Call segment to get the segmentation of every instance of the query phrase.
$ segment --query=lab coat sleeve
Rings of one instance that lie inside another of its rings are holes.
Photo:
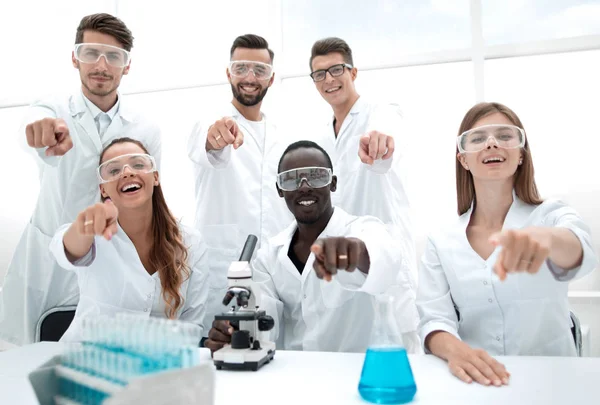
[[[60,267],[67,270],[76,271],[83,267],[89,267],[94,262],[96,255],[96,246],[95,241],[86,255],[72,263],[67,257],[64,246],[63,240],[65,234],[71,225],[70,223],[63,225],[57,230],[50,243],[49,249]]]
[[[47,148],[32,148],[27,144],[26,131],[27,125],[36,121],[46,118],[57,118],[57,113],[51,102],[39,101],[35,101],[28,109],[22,122],[22,124],[18,132],[19,141],[18,142],[26,153],[32,155],[38,165],[40,173],[40,177],[43,170],[46,165],[51,166],[57,166],[61,156],[46,156],[45,152]]]
[[[210,169],[223,169],[228,167],[231,157],[231,153],[232,146],[229,145],[222,149],[217,151],[206,151],[206,145],[208,126],[198,122],[194,127],[191,134],[188,139],[188,156],[194,164]]]
[[[354,237],[363,241],[369,254],[370,266],[368,275],[358,269],[353,272],[339,271],[335,278],[344,288],[351,290],[357,290],[371,294],[379,294],[385,292],[391,286],[396,284],[402,264],[404,250],[400,242],[391,237],[383,223],[374,217],[360,217],[351,227],[349,237]]]
[[[190,269],[189,283],[183,310],[179,318],[180,320],[198,325],[202,328],[201,336],[205,336],[212,325],[203,325],[206,321],[206,316],[207,302],[209,294],[209,278],[207,248],[204,242],[197,240],[187,249],[191,253],[188,262]]]
[[[283,303],[279,297],[277,290],[271,275],[268,270],[270,265],[276,265],[276,260],[269,260],[269,256],[272,251],[268,243],[260,248],[251,264],[253,273],[252,275],[254,283],[260,288],[260,305],[267,315],[271,316],[275,321],[275,326],[270,332],[264,332],[270,341],[277,342],[284,330],[283,323]]]
[[[452,299],[449,285],[443,268],[438,256],[436,246],[429,237],[422,259],[422,263],[419,275],[419,279],[417,295],[417,307],[421,319],[419,325],[419,333],[421,341],[424,347],[426,337],[431,333],[435,331],[445,331],[460,339],[458,332],[458,320]],[[425,351],[429,353],[425,347]]]
[[[371,131],[377,131],[386,135],[391,136],[394,140],[395,146],[395,150],[391,158],[385,160],[381,159],[375,160],[372,165],[362,164],[366,169],[378,174],[385,174],[395,167],[394,162],[400,159],[403,152],[401,141],[401,136],[407,136],[402,133],[402,115],[398,106],[393,104],[376,106],[370,115],[367,127],[367,133]],[[358,152],[358,144],[357,149]]]
[[[566,270],[557,266],[548,259],[546,262],[549,269],[557,281],[567,282],[576,279],[580,278],[592,272],[598,265],[598,258],[592,244],[592,240],[589,227],[578,214],[574,209],[561,202],[556,202],[557,208],[550,212],[544,222],[546,226],[559,227],[568,229],[575,234],[581,244],[583,251],[583,259],[580,266],[571,270]]]

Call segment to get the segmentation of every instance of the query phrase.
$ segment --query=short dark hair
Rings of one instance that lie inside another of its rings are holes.
[[[315,57],[319,56],[323,56],[327,55],[331,53],[339,53],[343,56],[344,62],[354,66],[353,60],[352,51],[347,42],[342,39],[335,37],[329,37],[317,41],[312,45],[311,55],[309,63],[312,72],[312,62]]]
[[[238,48],[259,49],[266,49],[268,52],[272,63],[274,59],[274,52],[270,49],[267,41],[262,37],[257,35],[251,34],[245,34],[247,35],[238,36],[234,41],[231,48],[230,53],[230,59],[233,55],[234,51]]]
[[[83,42],[84,31],[88,30],[95,31],[112,36],[122,45],[125,50],[130,51],[132,48],[134,39],[131,32],[124,23],[123,21],[118,18],[106,13],[99,13],[83,17],[77,29],[75,43],[78,44]]]
[[[321,146],[314,142],[306,140],[302,140],[293,143],[288,146],[283,153],[279,161],[278,166],[278,170],[277,168],[278,174],[281,170],[281,165],[283,160],[286,155],[295,150],[303,148],[311,149],[315,149],[321,152],[325,156],[328,166],[333,172],[333,167],[331,159],[327,152]]]

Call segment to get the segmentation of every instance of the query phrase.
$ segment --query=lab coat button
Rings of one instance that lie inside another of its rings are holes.
[[[498,335],[496,338],[497,341],[500,341],[501,339]]]
[[[488,284],[487,281],[483,281],[483,284],[486,285]]]
[[[490,298],[489,300],[488,298],[488,302],[491,303],[494,301]]]
[[[306,299],[307,297],[306,293],[305,295],[304,293],[303,298]]]
[[[148,312],[148,309],[146,308],[144,308],[144,312]]]

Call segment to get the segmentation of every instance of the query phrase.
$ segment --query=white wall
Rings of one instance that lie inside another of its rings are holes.
[[[538,0],[530,1],[470,0],[448,1],[441,0],[371,1],[367,8],[363,0],[327,1],[258,0],[250,4],[242,0],[223,2],[201,2],[190,0],[105,0],[97,1],[65,0],[58,1],[24,0],[0,5],[0,35],[3,39],[3,62],[0,66],[0,126],[3,136],[4,159],[0,159],[0,172],[4,174],[0,208],[0,282],[38,195],[37,174],[33,161],[18,148],[16,136],[25,107],[18,107],[51,92],[77,90],[78,74],[71,66],[70,55],[77,24],[83,15],[99,11],[118,14],[135,33],[132,70],[123,81],[124,98],[156,119],[163,132],[163,183],[170,208],[189,225],[194,215],[193,181],[189,163],[185,156],[185,140],[194,122],[231,98],[225,74],[230,44],[237,35],[251,32],[266,36],[275,52],[276,82],[266,98],[265,109],[286,130],[299,132],[312,130],[310,124],[332,114],[307,76],[310,47],[315,40],[330,35],[342,36],[352,45],[359,74],[356,85],[362,96],[399,103],[405,115],[405,134],[410,140],[411,150],[401,151],[411,162],[410,184],[419,248],[426,234],[455,216],[454,169],[454,140],[462,116],[478,99],[506,103],[522,117],[532,148],[538,185],[544,197],[559,196],[577,208],[591,227],[600,251],[600,217],[595,208],[600,197],[600,182],[595,165],[600,130],[597,122],[600,88],[600,0]],[[588,277],[571,284],[573,306],[583,322],[592,327],[594,355],[600,356],[600,270]]]

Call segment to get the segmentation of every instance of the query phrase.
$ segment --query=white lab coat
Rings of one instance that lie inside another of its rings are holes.
[[[78,289],[75,274],[59,267],[50,254],[48,247],[53,236],[60,225],[74,221],[79,212],[98,201],[100,196],[96,171],[102,149],[114,139],[126,136],[142,141],[159,163],[161,150],[159,129],[129,109],[125,101],[121,99],[119,110],[101,140],[92,115],[83,100],[83,95],[80,91],[74,95],[64,99],[54,98],[34,103],[29,109],[19,134],[19,140],[35,158],[39,166],[40,178],[40,190],[35,210],[18,244],[8,270],[3,288],[0,292],[0,339],[16,344],[32,343],[39,318],[46,311],[57,306],[74,305],[78,303]],[[73,148],[61,157],[45,157],[44,149],[34,150],[26,146],[25,125],[45,117],[61,118],[67,123],[73,142]]]
[[[398,106],[391,104],[375,104],[360,96],[342,123],[337,138],[334,131],[333,117],[317,132],[318,136],[315,140],[330,154],[338,181],[337,191],[332,196],[332,203],[353,215],[359,216],[368,215],[375,216],[387,225],[389,231],[395,238],[402,240],[407,250],[407,256],[403,263],[411,271],[411,281],[415,289],[414,276],[417,271],[417,265],[410,206],[406,184],[409,167],[406,156],[408,149],[407,134],[402,132],[403,127],[402,116]],[[376,160],[373,165],[363,164],[358,155],[360,138],[373,129],[395,138],[395,151],[392,158],[385,160]]]
[[[254,129],[255,124],[245,119],[231,103],[220,117],[216,117],[210,122],[197,123],[188,141],[188,155],[194,164],[196,203],[195,226],[205,238],[209,251],[209,266],[211,270],[211,304],[206,316],[214,319],[214,314],[228,310],[221,302],[227,287],[227,271],[231,262],[238,259],[247,236],[254,233],[259,240],[256,250],[266,240],[280,232],[293,219],[283,199],[278,196],[275,186],[278,162],[285,148],[292,142],[278,133],[275,126],[263,115],[266,130],[264,136]],[[230,116],[234,118],[244,135],[244,144],[236,150],[229,146],[220,151],[206,152],[205,147],[208,128],[215,120],[225,116]]]
[[[428,334],[437,330],[447,331],[473,347],[483,349],[492,355],[517,355],[572,356],[576,354],[573,338],[570,329],[572,325],[569,314],[567,281],[590,273],[597,266],[597,256],[593,250],[589,229],[574,210],[558,200],[547,200],[539,206],[528,205],[514,196],[514,200],[505,219],[503,229],[518,229],[534,226],[564,227],[572,231],[582,243],[584,255],[581,267],[565,273],[547,260],[537,274],[520,273],[510,274],[503,283],[492,270],[502,247],[498,247],[485,261],[472,248],[466,236],[466,228],[470,220],[472,209],[465,213],[449,228],[435,233],[429,237],[422,261],[417,298],[417,304],[421,318],[419,331],[423,343]],[[459,321],[454,306],[461,316]]]
[[[298,226],[295,222],[261,248],[252,264],[254,281],[261,287],[263,309],[277,320],[271,338],[277,340],[279,348],[289,350],[356,352],[364,352],[370,344],[375,314],[375,295],[390,291],[395,295],[396,299],[402,301],[403,312],[398,326],[408,350],[413,352],[419,345],[415,335],[418,318],[415,302],[415,292],[407,274],[402,265],[404,247],[389,236],[383,223],[374,217],[357,217],[348,214],[337,206],[329,222],[319,238],[339,236],[360,238],[366,245],[371,263],[368,276],[358,270],[351,272],[339,271],[330,283],[319,279],[313,271],[314,254],[310,255],[301,275],[288,256],[289,245]]]
[[[80,297],[73,322],[60,341],[69,342],[82,340],[81,323],[83,318],[99,316],[113,316],[119,313],[128,313],[146,317],[166,317],[165,312],[166,305],[163,299],[159,273],[149,274],[144,267],[133,243],[119,225],[117,233],[108,241],[100,236],[95,237],[89,260],[83,260],[84,263],[71,263],[66,256],[63,241],[64,235],[71,224],[65,224],[59,228],[50,245],[50,251],[62,268],[75,274],[78,281]],[[208,273],[206,247],[199,233],[192,229],[181,226],[184,244],[188,247],[188,263],[190,275],[181,285],[180,292],[184,302],[177,312],[177,319],[202,326],[208,295]]]

